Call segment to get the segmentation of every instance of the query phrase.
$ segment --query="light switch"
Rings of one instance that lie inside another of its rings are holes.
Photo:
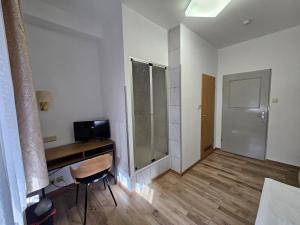
[[[278,98],[272,98],[272,103],[278,103],[279,99],[278,101]]]

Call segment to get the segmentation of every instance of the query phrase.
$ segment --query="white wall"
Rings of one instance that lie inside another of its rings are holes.
[[[91,38],[98,39],[103,36],[102,24],[98,23],[90,18],[89,15],[84,17],[82,16],[78,16],[78,14],[72,10],[64,10],[58,7],[55,7],[54,4],[49,1],[33,0],[22,0],[22,12],[26,20],[32,21],[36,23],[46,23],[51,26],[55,26],[55,28],[59,27],[62,29],[68,30],[72,33],[76,32],[77,33]],[[73,4],[69,1],[69,5]]]
[[[42,128],[44,136],[57,135],[58,140],[45,146],[50,147],[74,142],[73,133],[73,121],[95,119],[104,117],[110,119],[111,129],[111,138],[116,142],[117,154],[117,163],[119,174],[123,173],[128,174],[128,159],[126,122],[124,84],[125,86],[122,28],[122,10],[120,1],[116,0],[99,0],[100,9],[98,17],[92,22],[98,25],[102,33],[100,38],[95,38],[95,35],[87,32],[83,35],[70,25],[63,20],[59,20],[54,23],[36,22],[36,19],[27,21],[34,24],[27,24],[30,54],[33,71],[35,87],[36,89],[49,90],[53,93],[53,101],[49,106],[49,111],[40,113]],[[53,179],[58,176],[64,176],[65,183],[59,183],[58,186],[63,186],[73,182],[70,176],[68,167],[61,170],[49,178]],[[50,186],[47,191],[55,189]]]
[[[126,121],[125,98],[124,86],[125,86],[123,51],[123,42],[122,19],[122,6],[119,0],[101,0],[102,7],[99,13],[103,27],[104,34],[100,49],[101,59],[100,65],[102,84],[101,91],[103,98],[104,115],[110,119],[112,138],[116,143],[117,155],[117,164],[120,180],[124,174],[125,177],[129,172],[128,159],[127,136]]]
[[[216,146],[221,147],[221,128],[222,106],[222,75],[272,68],[271,94],[271,98],[279,98],[279,103],[270,103],[270,110],[267,149],[267,159],[278,161],[294,165],[300,166],[300,137],[299,133],[300,129],[300,45],[300,26],[265,36],[224,48],[219,50],[218,81],[217,88],[218,92],[217,97],[217,122],[216,127],[217,133]]]
[[[123,17],[123,30],[124,52],[125,77],[126,81],[127,91],[128,128],[130,152],[130,162],[131,174],[135,173],[134,172],[133,143],[132,122],[132,113],[131,106],[132,102],[131,95],[131,73],[130,58],[132,57],[153,62],[158,63],[164,65],[168,65],[168,35],[167,30],[155,24],[134,11],[123,5],[122,7]]]
[[[100,118],[104,116],[101,90],[100,71],[99,64],[98,43],[86,40],[69,34],[27,24],[27,29],[30,58],[32,66],[34,84],[36,90],[49,90],[53,95],[53,101],[49,106],[49,111],[40,113],[42,131],[43,137],[57,135],[57,141],[46,144],[46,148],[70,143],[74,142],[73,127],[73,121],[87,120]]]
[[[130,9],[123,4],[122,8],[123,16],[123,25],[124,53],[126,62],[125,65],[128,68],[130,57],[133,57],[166,65],[168,64],[168,35],[167,30],[152,22],[136,12]]]
[[[217,49],[201,38],[195,33],[190,30],[183,25],[179,26],[181,31],[180,38],[181,76],[181,113],[182,153],[182,172],[200,159],[201,128],[201,111],[198,110],[198,106],[201,105],[202,75],[203,73],[215,76],[217,75]]]

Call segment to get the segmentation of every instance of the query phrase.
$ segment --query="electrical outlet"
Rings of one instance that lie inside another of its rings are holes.
[[[55,136],[47,136],[49,137],[44,137],[43,139],[44,143],[46,143],[53,142],[57,140],[57,137]]]
[[[64,182],[64,177],[62,176],[60,176],[55,179],[56,183],[63,182]]]

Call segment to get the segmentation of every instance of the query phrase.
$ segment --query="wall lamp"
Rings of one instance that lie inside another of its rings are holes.
[[[40,110],[43,111],[48,111],[48,103],[52,101],[53,98],[51,92],[47,91],[37,91],[36,93],[38,104],[39,102]]]

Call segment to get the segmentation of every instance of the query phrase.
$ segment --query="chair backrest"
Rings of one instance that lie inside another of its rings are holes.
[[[83,161],[78,168],[74,169],[75,168],[70,167],[70,171],[72,176],[74,179],[79,178],[85,178],[96,174],[106,170],[110,169],[112,164],[112,156],[109,154],[106,154],[102,155]]]

